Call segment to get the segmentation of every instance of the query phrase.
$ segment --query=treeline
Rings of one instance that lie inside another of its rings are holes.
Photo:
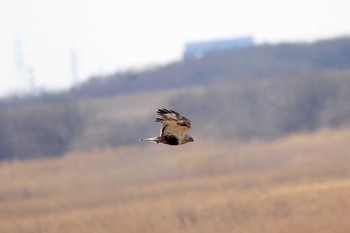
[[[306,44],[294,44],[266,45],[208,55],[200,59],[186,60],[143,71],[118,73],[110,76],[93,78],[77,87],[62,93],[46,93],[39,96],[27,98],[8,98],[0,101],[0,159],[24,159],[41,156],[57,156],[72,150],[85,150],[98,147],[116,146],[137,143],[138,138],[153,136],[158,130],[159,125],[152,123],[157,107],[167,107],[174,108],[194,121],[192,135],[197,138],[205,137],[228,140],[243,140],[257,137],[270,139],[296,131],[312,131],[321,127],[342,125],[350,122],[350,38],[343,38]],[[127,105],[129,109],[139,109],[141,100],[146,102],[156,102],[160,104],[149,111],[131,111],[127,115],[123,110]],[[161,90],[176,91],[173,95],[159,94]],[[146,100],[143,93],[148,93]]]
[[[204,92],[188,92],[173,99],[169,105],[191,116],[196,133],[204,137],[227,139],[244,139],[259,138],[272,139],[289,133],[301,131],[313,131],[323,127],[332,127],[350,123],[350,70],[342,71],[324,72],[290,77],[259,80],[234,81],[207,87]]]
[[[68,100],[56,102],[52,102],[44,104],[18,104],[14,105],[2,104],[0,111],[0,159],[15,159],[13,158],[27,159],[33,157],[62,155],[70,149],[70,143],[83,131],[85,118],[82,113],[77,104]]]

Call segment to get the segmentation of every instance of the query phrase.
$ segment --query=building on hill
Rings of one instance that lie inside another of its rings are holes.
[[[252,46],[254,45],[254,41],[252,36],[248,36],[244,37],[232,38],[226,39],[222,39],[203,41],[198,41],[187,43],[185,46],[185,50],[183,54],[184,59],[191,58],[199,58],[206,54],[222,51],[229,50],[246,47]]]

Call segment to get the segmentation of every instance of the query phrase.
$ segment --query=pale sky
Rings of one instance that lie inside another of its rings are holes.
[[[73,83],[71,55],[73,50],[77,58],[78,80],[83,81],[95,74],[107,74],[132,68],[137,69],[181,59],[185,43],[198,40],[229,38],[251,35],[257,43],[271,43],[301,41],[311,41],[319,39],[350,35],[350,2],[346,0],[266,0],[262,1],[246,0],[239,1],[217,0],[118,0],[0,0],[0,96],[11,93],[28,90],[30,75],[36,87],[55,90],[69,87]]]

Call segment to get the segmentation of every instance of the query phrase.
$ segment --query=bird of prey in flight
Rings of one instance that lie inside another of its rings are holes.
[[[191,142],[195,142],[191,136],[185,134],[186,131],[191,128],[191,121],[185,117],[173,110],[162,108],[157,111],[158,116],[154,122],[159,122],[163,124],[160,132],[160,136],[152,138],[140,139],[140,141],[148,141],[170,145],[180,145],[185,144]]]

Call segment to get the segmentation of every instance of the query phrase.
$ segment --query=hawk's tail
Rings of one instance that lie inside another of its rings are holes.
[[[139,141],[148,141],[152,142],[159,143],[160,141],[159,137],[154,137],[156,138],[151,138],[139,139]]]

